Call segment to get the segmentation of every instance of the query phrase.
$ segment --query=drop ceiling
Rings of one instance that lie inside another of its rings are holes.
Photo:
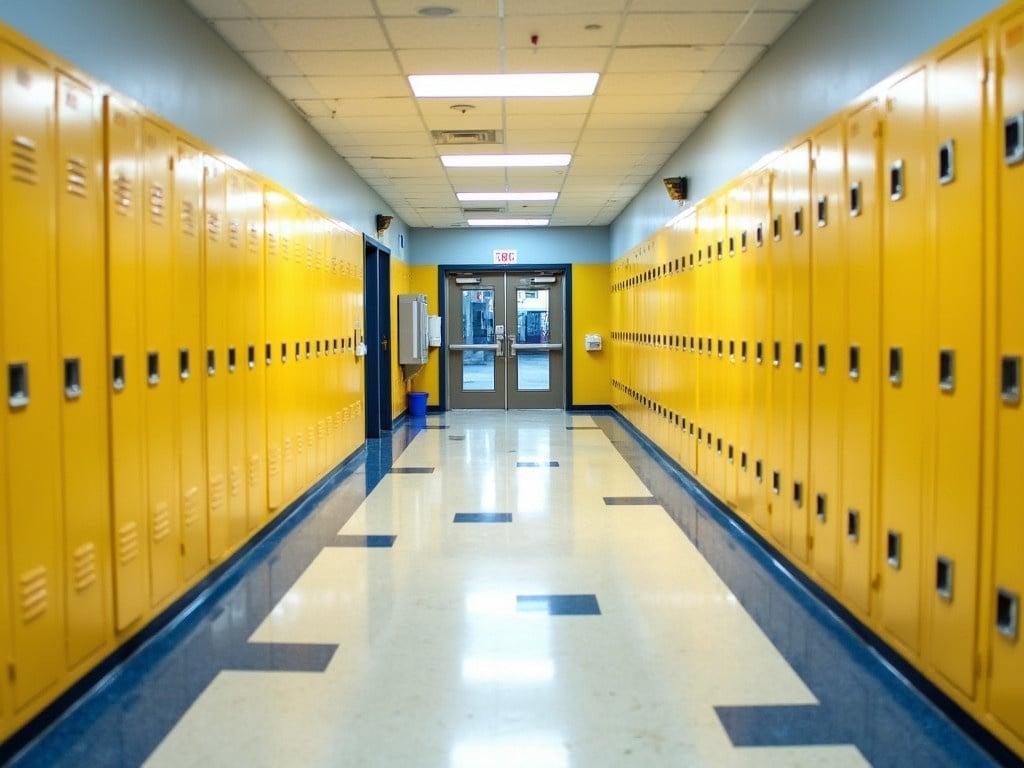
[[[602,225],[610,223],[683,141],[808,4],[808,0],[226,0],[188,0],[216,31],[282,94],[411,227],[465,227],[467,218],[494,216],[549,217],[552,225]],[[593,97],[512,99],[414,99],[407,75],[499,73],[598,72],[601,76]],[[440,153],[572,153],[569,168],[443,168]],[[559,191],[556,202],[459,203],[457,192]],[[431,132],[497,130],[501,143],[438,147]],[[446,6],[456,11],[444,18],[421,15],[425,6]],[[487,214],[465,210],[480,207],[501,209]]]

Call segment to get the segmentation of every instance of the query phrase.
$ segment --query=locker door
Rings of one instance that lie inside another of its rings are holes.
[[[263,520],[268,512],[266,460],[267,443],[266,420],[266,378],[267,374],[265,342],[267,337],[265,323],[265,309],[266,301],[264,263],[264,209],[262,188],[254,181],[246,179],[245,186],[246,211],[245,287],[245,316],[246,364],[245,381],[246,425],[245,440],[247,463],[246,471],[248,514],[248,529],[253,531]]]
[[[244,274],[246,241],[245,222],[246,201],[243,175],[232,169],[227,169],[227,221],[225,302],[226,306],[226,387],[228,511],[228,547],[233,548],[243,540],[248,529],[246,489],[246,400],[247,352],[245,340],[246,303]]]
[[[174,136],[167,130],[147,120],[143,124],[143,179],[142,200],[145,205],[143,216],[143,284],[145,371],[146,380],[145,409],[147,430],[146,451],[148,488],[148,517],[150,560],[150,601],[155,607],[174,591],[179,582],[179,564],[181,548],[178,507],[177,398],[174,366],[176,362],[173,293],[167,289],[173,284],[172,186],[171,169],[176,148]]]
[[[991,651],[988,710],[1017,735],[1024,738],[1024,638],[1021,626],[1021,597],[1024,593],[1024,560],[1020,554],[1020,542],[1024,540],[1024,518],[1021,514],[1021,500],[1024,496],[1024,409],[1021,402],[1021,370],[1024,357],[1024,307],[1020,299],[1024,292],[1024,231],[1020,224],[1020,202],[1024,193],[1024,48],[1024,13],[1018,13],[999,29],[999,46],[1002,74],[1000,89],[1002,111],[997,124],[999,132],[1000,245],[998,291],[997,353],[999,362],[997,424],[993,592],[985,597],[993,607],[994,618],[988,632]]]
[[[880,322],[879,203],[879,115],[877,103],[871,102],[850,116],[846,124],[846,162],[847,180],[841,210],[837,209],[835,215],[843,218],[846,229],[844,243],[847,293],[846,318],[848,339],[844,348],[836,350],[830,363],[842,377],[843,422],[842,426],[841,473],[842,490],[840,502],[831,513],[841,516],[841,593],[863,615],[869,614],[873,571],[872,546],[876,530],[875,483],[877,424],[877,400],[881,377],[879,346]]]
[[[265,201],[266,221],[266,276],[264,285],[267,313],[267,341],[269,351],[265,358],[267,391],[266,397],[268,503],[269,510],[277,510],[282,506],[285,496],[283,482],[283,453],[284,427],[281,407],[284,382],[284,369],[287,359],[287,345],[284,326],[282,289],[284,278],[282,261],[280,196],[275,192],[268,190]]]
[[[60,545],[60,400],[55,319],[56,266],[52,219],[54,164],[54,75],[43,63],[5,43],[0,48],[0,175],[0,330],[7,381],[7,405],[0,420],[6,447],[6,495],[13,633],[12,675],[15,709],[22,707],[55,682],[64,665]]]
[[[773,335],[772,255],[773,188],[774,178],[770,170],[758,174],[755,185],[752,209],[752,239],[751,267],[753,299],[753,325],[748,354],[751,367],[751,407],[754,417],[752,421],[751,457],[753,477],[752,494],[753,519],[756,525],[764,532],[769,530],[770,470],[771,386],[772,382],[771,351]]]
[[[203,158],[200,150],[179,139],[174,174],[174,203],[177,213],[172,225],[174,232],[174,327],[177,333],[176,359],[166,361],[163,376],[176,379],[178,396],[177,408],[178,418],[177,433],[179,456],[180,530],[182,549],[181,561],[182,577],[187,581],[197,575],[208,563],[207,492],[203,387],[205,364],[203,313],[203,272],[201,231],[203,226]]]
[[[145,370],[142,333],[143,329],[142,298],[143,283],[140,221],[143,196],[140,159],[142,126],[140,116],[111,95],[106,100],[107,180],[107,253],[109,366],[111,463],[114,540],[115,613],[117,630],[123,630],[140,617],[149,603],[149,561],[145,461]]]
[[[754,316],[756,287],[753,280],[753,198],[756,188],[756,180],[748,178],[742,188],[740,219],[737,228],[737,295],[740,306],[737,321],[736,356],[738,368],[737,392],[738,406],[738,420],[736,440],[737,494],[739,511],[746,520],[752,522],[754,481],[752,443],[753,445],[752,373],[753,369],[752,342],[756,335]]]
[[[791,382],[789,465],[790,483],[786,502],[790,509],[791,551],[800,560],[807,561],[810,505],[808,495],[810,420],[810,387],[811,297],[810,292],[811,242],[814,230],[810,198],[810,142],[805,142],[790,152],[790,159],[787,164],[789,215],[786,225],[792,234],[788,241],[791,294],[791,344],[788,351]]]
[[[920,69],[892,87],[887,96],[883,149],[886,195],[883,211],[882,305],[882,347],[885,366],[881,400],[880,445],[880,621],[883,628],[913,653],[918,651],[920,629],[921,506],[924,413],[923,404],[933,382],[932,365],[924,357],[924,309],[926,297],[927,198],[932,181],[926,173],[930,151],[925,130],[926,72]]]
[[[90,88],[61,73],[57,83],[57,265],[59,346],[64,375],[64,390],[61,407],[63,446],[64,555],[66,620],[65,633],[69,668],[74,666],[102,646],[111,628],[109,443],[107,433],[106,350],[106,284],[103,231],[102,132],[100,100]]]
[[[793,481],[790,464],[792,426],[791,409],[793,398],[792,272],[790,263],[794,249],[790,242],[794,237],[793,221],[794,207],[790,198],[789,163],[795,158],[788,154],[779,159],[774,169],[775,188],[781,192],[773,209],[769,230],[772,243],[770,262],[770,278],[772,301],[772,334],[767,340],[764,356],[769,368],[770,404],[768,434],[768,453],[765,472],[768,489],[772,536],[785,552],[789,550],[791,526],[789,497]]]
[[[209,558],[211,562],[219,560],[228,549],[230,538],[228,500],[228,478],[227,345],[227,285],[229,262],[227,242],[226,168],[220,160],[207,155],[204,159],[205,239],[204,266],[205,286],[205,330],[206,348],[204,358],[206,406],[205,418],[208,489],[208,524]]]
[[[738,449],[741,414],[739,377],[741,373],[738,344],[739,334],[739,317],[745,298],[740,292],[739,269],[739,231],[742,226],[742,197],[745,189],[738,185],[729,193],[725,215],[725,234],[724,255],[721,263],[723,279],[722,289],[725,311],[725,323],[723,327],[724,355],[722,369],[726,377],[724,389],[725,398],[723,415],[724,487],[724,499],[733,509],[737,509],[739,504],[738,492],[739,470]]]
[[[983,287],[986,254],[984,183],[985,48],[979,37],[937,62],[933,75],[930,101],[936,133],[932,145],[931,182],[935,188],[936,332],[938,345],[932,349],[933,381],[935,473],[932,569],[935,576],[931,591],[930,656],[937,669],[971,698],[975,689],[979,529],[981,508],[982,394],[984,338]],[[967,269],[964,254],[973,254]]]
[[[282,201],[280,254],[282,281],[273,288],[279,294],[283,334],[282,343],[282,384],[277,406],[281,414],[282,432],[283,500],[286,504],[294,497],[298,486],[296,475],[294,389],[297,378],[295,371],[299,364],[297,323],[294,298],[297,293],[294,247],[295,221],[295,204],[285,197]]]
[[[844,154],[842,123],[836,123],[815,137],[813,189],[807,225],[813,229],[811,280],[813,340],[807,348],[805,365],[810,379],[811,392],[810,443],[810,482],[805,502],[811,527],[813,569],[830,586],[837,583],[841,514],[838,507],[840,483],[840,444],[842,425],[843,352],[845,343],[845,268],[843,248]]]

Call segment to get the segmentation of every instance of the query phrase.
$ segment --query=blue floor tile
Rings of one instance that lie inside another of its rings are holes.
[[[456,513],[452,522],[459,523],[512,523],[512,513]]]
[[[520,612],[533,613],[545,613],[552,616],[571,616],[600,615],[601,613],[597,598],[594,594],[577,594],[575,595],[523,595],[517,596],[517,608]]]
[[[364,548],[391,548],[397,538],[393,535],[339,535],[332,546],[339,547]]]

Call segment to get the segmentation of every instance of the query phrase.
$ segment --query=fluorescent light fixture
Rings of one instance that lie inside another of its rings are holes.
[[[465,155],[441,155],[441,162],[446,167],[561,167],[568,166],[571,161],[571,154],[469,154]]]
[[[556,201],[560,193],[556,192],[461,192],[456,195],[461,202],[483,201]]]
[[[409,75],[408,80],[415,96],[419,98],[483,98],[591,96],[594,92],[599,79],[599,73],[581,73],[482,74],[436,75]]]
[[[468,219],[469,226],[474,227],[502,227],[500,226],[512,227],[547,226],[550,220],[546,218],[524,218],[520,219]]]

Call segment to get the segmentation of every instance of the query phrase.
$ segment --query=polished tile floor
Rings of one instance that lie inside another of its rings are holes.
[[[604,766],[969,766],[990,764],[988,758],[716,510],[689,491],[613,417],[547,412],[454,412],[417,424],[407,423],[387,439],[369,442],[367,455],[337,474],[270,538],[249,554],[208,596],[139,650],[19,757],[18,764],[37,766],[445,766],[451,768],[600,768]]]

